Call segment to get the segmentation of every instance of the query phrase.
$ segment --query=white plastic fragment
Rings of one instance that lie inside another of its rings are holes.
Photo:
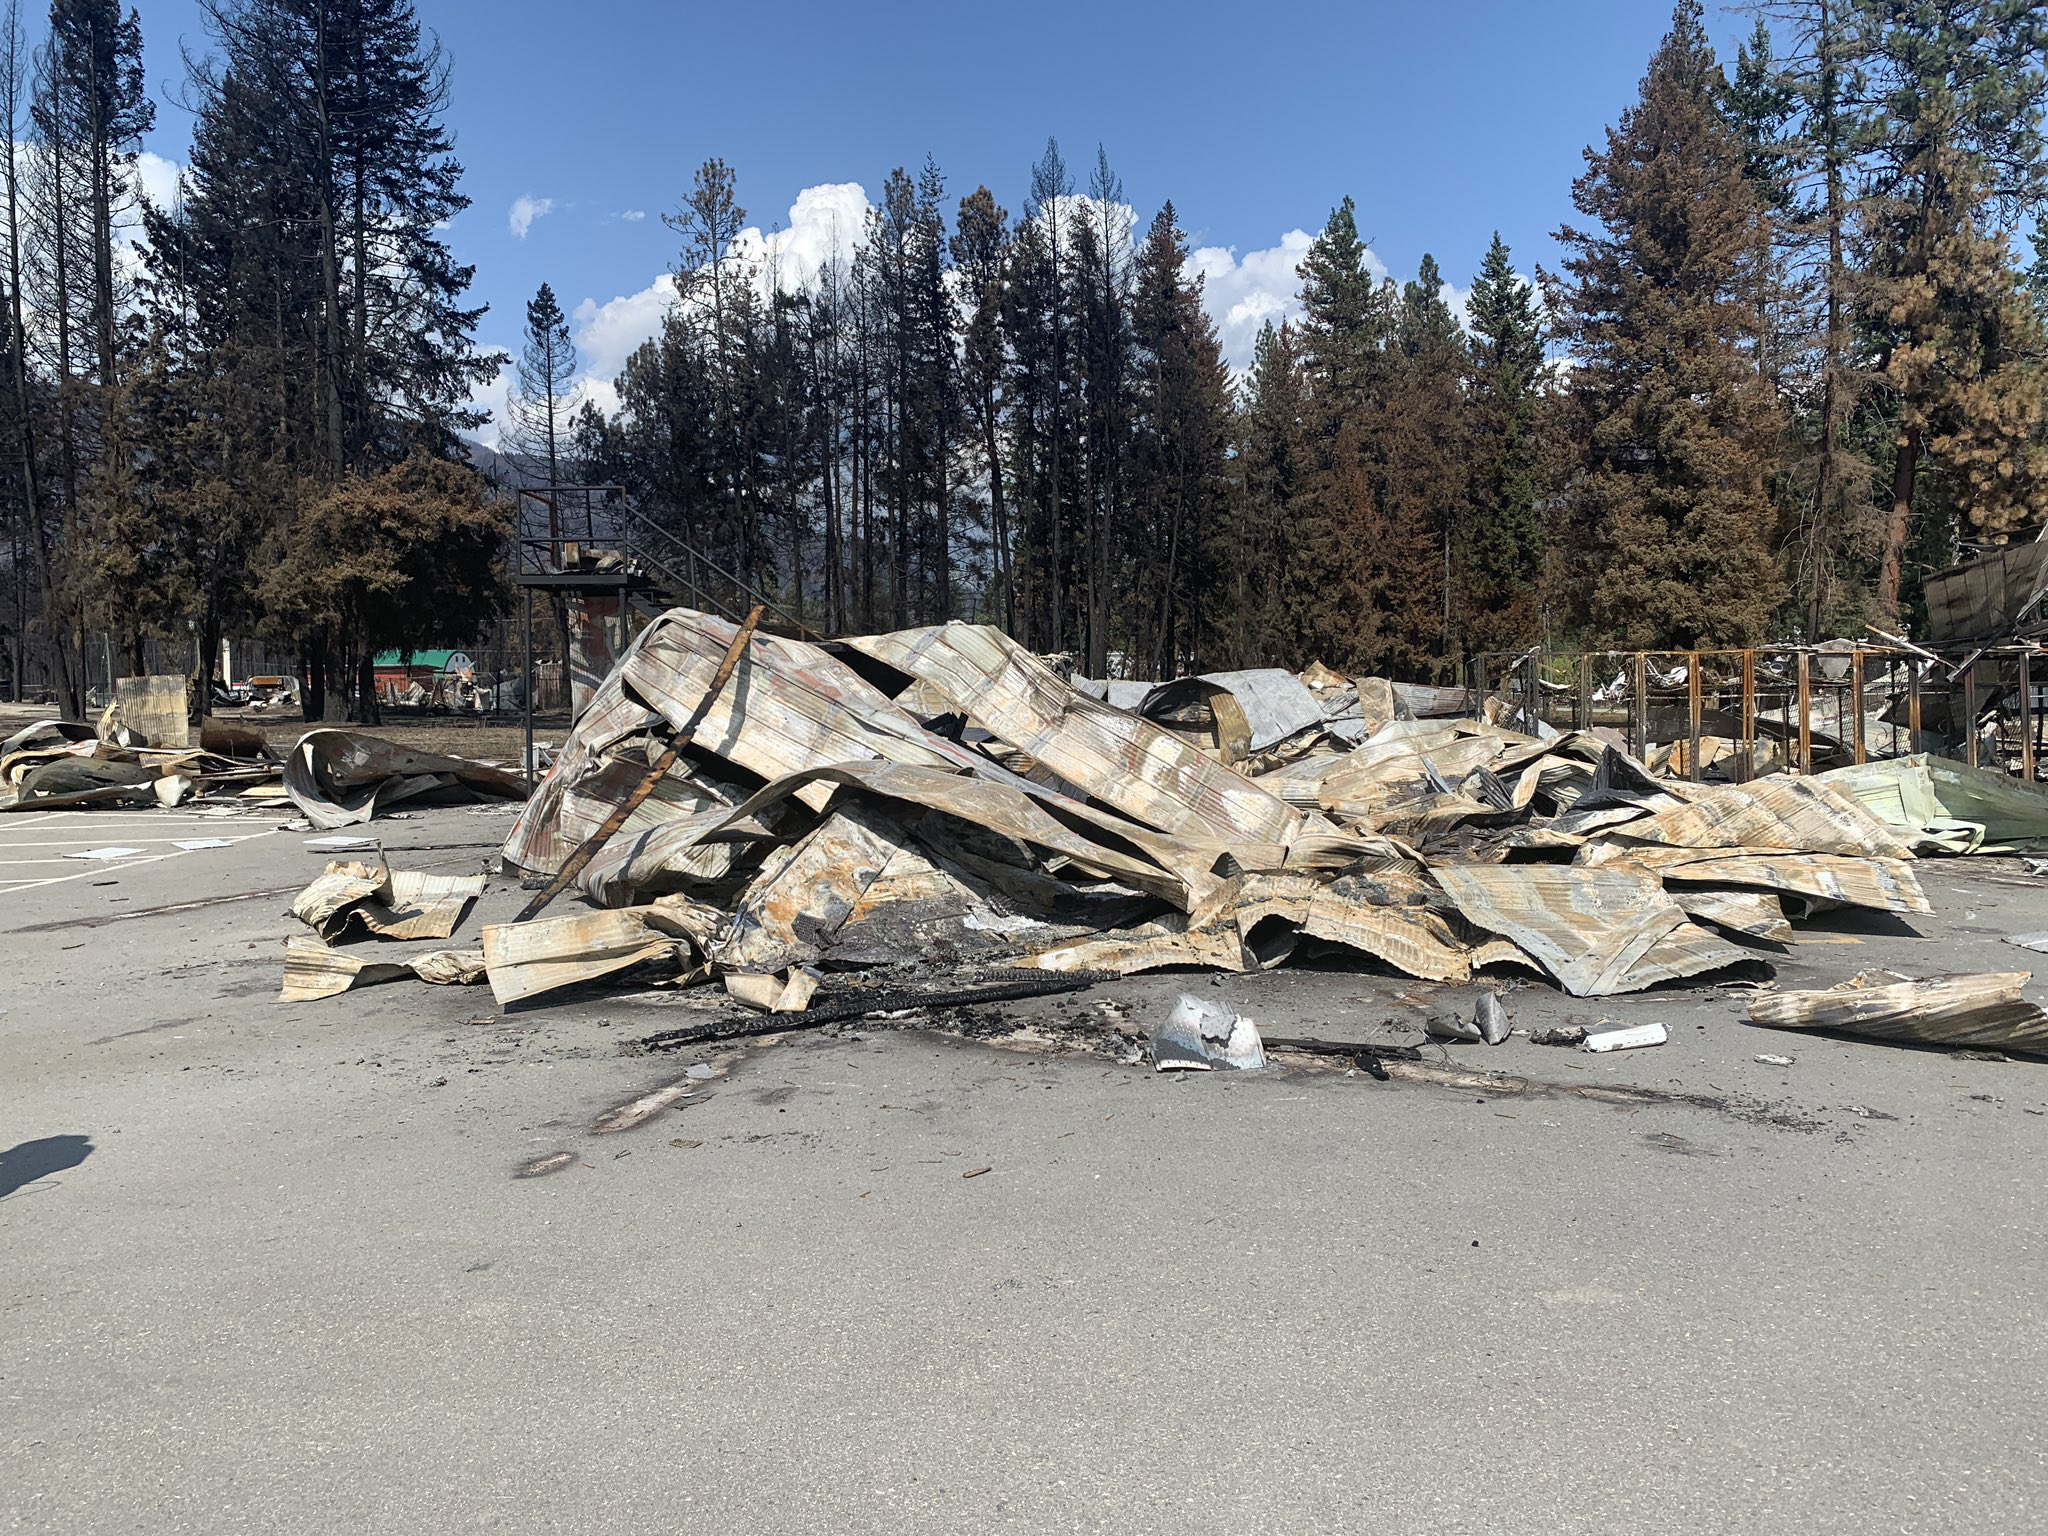
[[[1227,1008],[1187,994],[1182,994],[1169,1018],[1152,1033],[1151,1048],[1156,1070],[1258,1069],[1265,1065],[1262,1040],[1252,1020]]]
[[[367,851],[375,849],[378,845],[374,838],[354,835],[329,835],[305,840],[303,845],[308,851],[322,852]]]
[[[173,846],[181,850],[188,851],[227,848],[232,846],[231,840],[212,838],[210,839],[195,839],[174,841]]]
[[[1604,1052],[1662,1045],[1668,1040],[1668,1033],[1663,1023],[1651,1023],[1587,1032],[1583,1049],[1589,1052]]]
[[[1789,1067],[1795,1064],[1793,1058],[1782,1055],[1765,1053],[1755,1055],[1753,1059],[1756,1063],[1779,1067]]]
[[[72,859],[102,861],[141,856],[147,851],[141,848],[110,846],[70,853],[63,856]]]

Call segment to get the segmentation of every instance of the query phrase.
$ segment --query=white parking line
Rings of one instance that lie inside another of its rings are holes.
[[[173,818],[124,818],[119,821],[97,817],[89,824],[94,836],[80,839],[15,839],[8,835],[18,830],[42,830],[47,825],[32,817],[14,826],[0,825],[0,898],[86,878],[101,877],[143,865],[217,850],[190,850],[171,847],[164,852],[98,863],[61,875],[11,875],[7,871],[45,865],[69,866],[76,861],[65,857],[6,857],[14,849],[114,846],[108,836],[124,825],[164,835],[151,836],[131,831],[125,834],[126,842],[145,844],[172,844],[197,828],[169,824]],[[235,844],[275,835],[278,829],[273,827],[225,836],[228,843]],[[174,818],[212,829],[212,836],[224,836],[220,818]]]

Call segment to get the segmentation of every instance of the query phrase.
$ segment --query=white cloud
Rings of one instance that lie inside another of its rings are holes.
[[[646,211],[639,209],[630,209],[622,212],[619,216],[621,220],[631,223],[643,222],[647,217]]]
[[[1240,372],[1250,367],[1257,335],[1264,325],[1301,319],[1299,267],[1315,237],[1297,227],[1285,233],[1277,245],[1247,252],[1240,258],[1235,247],[1205,246],[1192,249],[1183,272],[1190,278],[1203,278],[1205,306],[1216,324],[1226,360]],[[1389,269],[1374,251],[1366,249],[1363,264],[1375,282],[1384,281]]]
[[[554,210],[555,204],[552,198],[536,198],[529,194],[523,194],[512,203],[508,213],[508,227],[514,238],[525,239],[534,223]]]
[[[1184,272],[1190,278],[1201,277],[1205,306],[1216,325],[1225,356],[1233,368],[1241,371],[1249,368],[1257,335],[1264,325],[1299,318],[1301,310],[1297,269],[1313,238],[1298,227],[1283,235],[1278,245],[1249,252],[1240,260],[1233,247],[1205,246],[1191,250]]]
[[[848,262],[863,233],[869,202],[861,183],[815,185],[800,192],[783,227],[766,233],[754,225],[743,230],[735,242],[735,256],[756,267],[758,285],[765,292],[772,280],[788,291],[810,285],[829,262]],[[577,409],[586,398],[608,413],[619,408],[615,382],[633,351],[656,334],[677,293],[673,276],[664,272],[639,291],[600,302],[586,296],[569,315],[581,369],[573,398]],[[476,435],[494,448],[500,441],[511,384],[510,369],[472,395],[472,404],[491,413],[491,419]],[[524,197],[513,206],[512,231],[518,236],[553,205],[542,199],[522,225],[521,206],[535,201]],[[644,211],[629,211],[620,217],[636,222],[646,217]]]
[[[676,295],[673,277],[664,272],[636,294],[614,297],[601,305],[587,296],[571,311],[572,331],[584,380],[596,387],[600,406],[608,410],[617,406],[612,384],[635,349],[656,334]]]
[[[141,190],[155,207],[166,210],[174,209],[182,201],[181,182],[183,167],[176,162],[150,151],[144,151],[137,157],[136,180]]]
[[[765,293],[771,283],[788,292],[809,286],[828,263],[849,261],[861,239],[870,205],[862,183],[853,182],[812,186],[801,191],[789,211],[786,225],[765,235],[755,226],[742,231],[735,243],[735,255],[759,268],[760,286]]]

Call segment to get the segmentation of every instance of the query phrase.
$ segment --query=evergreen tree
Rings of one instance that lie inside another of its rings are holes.
[[[1131,324],[1136,369],[1129,476],[1131,512],[1125,546],[1139,600],[1127,614],[1127,649],[1153,677],[1168,677],[1218,647],[1217,574],[1208,563],[1218,508],[1223,498],[1230,427],[1229,376],[1213,324],[1203,308],[1201,280],[1184,277],[1189,250],[1170,201],[1155,218],[1137,258]]]
[[[1705,35],[1698,0],[1682,0],[1631,106],[1573,187],[1574,205],[1598,227],[1558,231],[1568,252],[1559,331],[1573,351],[1571,431],[1584,452],[1568,490],[1568,587],[1592,640],[1653,649],[1754,643],[1766,634],[1783,586],[1774,556],[1775,515],[1763,481],[1776,430],[1774,401],[1754,362],[1761,324],[1755,303],[1760,269],[1770,258],[1768,221],[1744,173],[1744,147],[1719,111],[1725,83]]]
[[[1539,398],[1544,376],[1544,333],[1533,287],[1514,272],[1508,247],[1496,231],[1468,300],[1468,361],[1471,462],[1471,511],[1464,542],[1468,645],[1477,650],[1513,648],[1536,633],[1535,596],[1544,550],[1539,506],[1541,449],[1537,440]]]
[[[1855,62],[1873,109],[1863,119],[1867,181],[1861,317],[1880,350],[1877,372],[1896,410],[1896,436],[1877,596],[1883,616],[1896,623],[1905,595],[1905,568],[1922,468],[1930,450],[1953,478],[1946,498],[1979,533],[1998,534],[2048,513],[2036,441],[2043,409],[2041,376],[2026,355],[2030,316],[2014,275],[2001,221],[2040,204],[2048,185],[2039,127],[2048,81],[2048,12],[2014,0],[1853,0],[1850,19]],[[1922,539],[1937,552],[1951,542],[1952,526],[1921,528]]]
[[[1300,355],[1317,399],[1332,420],[1363,409],[1377,388],[1379,355],[1388,330],[1383,299],[1366,265],[1366,247],[1357,230],[1354,202],[1347,195],[1332,213],[1298,268],[1304,317],[1298,340]]]
[[[1469,447],[1464,378],[1465,348],[1458,323],[1442,296],[1444,284],[1434,257],[1424,254],[1416,280],[1402,286],[1378,434],[1384,466],[1380,481],[1382,506],[1391,525],[1425,531],[1435,554],[1426,567],[1388,574],[1399,582],[1404,626],[1398,629],[1403,651],[1418,665],[1423,657],[1447,658],[1457,654],[1461,614],[1455,601],[1457,553],[1464,537],[1469,489]]]
[[[1223,663],[1235,668],[1285,664],[1291,655],[1305,562],[1296,554],[1302,505],[1310,475],[1301,369],[1293,328],[1265,323],[1255,342],[1252,363],[1239,392],[1232,480],[1227,501],[1210,536],[1208,561],[1215,574],[1212,589],[1221,610],[1216,621]]]
[[[529,474],[549,488],[549,539],[558,538],[559,509],[555,504],[555,488],[562,484],[562,468],[577,368],[577,355],[566,318],[549,284],[543,282],[527,306],[524,344],[517,361],[510,405],[513,450],[529,462]]]
[[[1013,635],[1017,629],[1017,595],[1013,545],[1005,487],[999,428],[1006,357],[1002,319],[1008,215],[984,185],[960,201],[951,250],[954,269],[959,275],[965,319],[961,345],[961,381],[981,450],[989,508],[993,576],[1001,595],[1003,627]]]

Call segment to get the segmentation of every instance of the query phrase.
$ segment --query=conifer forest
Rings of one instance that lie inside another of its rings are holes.
[[[308,716],[353,712],[371,651],[465,643],[512,613],[514,541],[561,485],[602,486],[602,516],[629,508],[804,625],[826,635],[963,619],[990,624],[1096,678],[1314,662],[1421,682],[1457,678],[1471,656],[1544,644],[1663,649],[1914,630],[1923,575],[2048,521],[2048,7],[2035,0],[1760,0],[1734,57],[1717,57],[1699,0],[1680,0],[1638,89],[1557,196],[1556,269],[1509,249],[1439,251],[1391,278],[1366,261],[1372,220],[1339,185],[1299,269],[1300,317],[1265,327],[1246,367],[1227,362],[1169,188],[1126,186],[1113,149],[1047,143],[1030,169],[939,166],[908,144],[844,259],[792,281],[748,258],[745,125],[692,125],[720,149],[666,196],[675,299],[615,381],[613,410],[580,393],[570,316],[545,283],[529,302],[497,452],[479,450],[480,392],[508,360],[477,341],[482,311],[445,228],[468,201],[446,110],[455,69],[411,0],[206,0],[206,47],[187,47],[176,90],[195,124],[177,198],[156,205],[135,173],[159,101],[143,84],[141,16],[114,0],[50,0],[47,13],[10,3],[0,38],[0,110],[9,115],[0,242],[0,637],[13,698],[42,689],[77,710],[102,648],[137,672],[152,641],[217,655],[221,637],[257,636],[305,678]],[[1027,188],[1009,207],[977,177]]]

